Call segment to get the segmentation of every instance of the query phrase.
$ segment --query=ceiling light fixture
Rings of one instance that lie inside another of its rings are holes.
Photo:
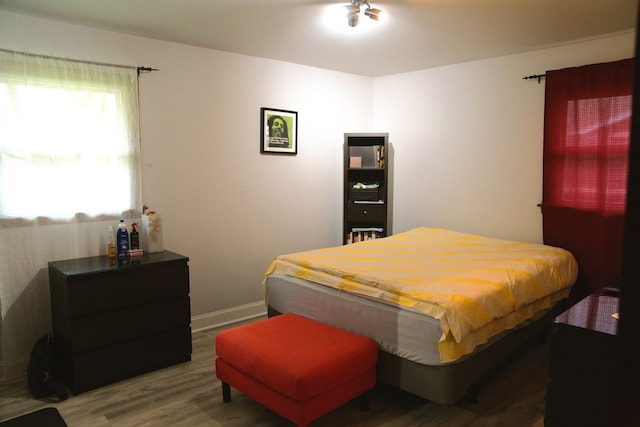
[[[350,4],[346,6],[347,12],[348,24],[350,27],[354,27],[358,25],[359,19],[360,7],[366,5],[366,9],[364,11],[364,15],[368,17],[373,20],[378,21],[382,12],[380,9],[374,8],[369,4],[368,0],[351,0]]]

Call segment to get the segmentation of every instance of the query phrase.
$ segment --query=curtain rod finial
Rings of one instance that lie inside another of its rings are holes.
[[[523,77],[524,80],[537,79],[537,81],[540,85],[542,79],[545,78],[545,74],[538,74],[534,75],[531,75]]]
[[[141,72],[148,72],[159,71],[159,69],[151,68],[152,67],[147,67],[139,66],[141,67],[137,67],[137,72],[139,76]]]

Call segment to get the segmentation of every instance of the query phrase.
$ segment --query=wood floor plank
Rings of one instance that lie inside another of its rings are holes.
[[[292,426],[290,422],[232,388],[232,403],[222,403],[221,386],[215,375],[215,336],[221,329],[193,333],[193,352],[191,361],[149,373],[71,397],[62,403],[55,398],[34,399],[27,390],[26,377],[0,382],[0,421],[50,406],[57,407],[69,427],[103,427],[190,426],[235,427],[258,426],[269,427]],[[358,426],[482,427],[501,426],[543,427],[544,404],[547,376],[548,344],[537,343],[532,345],[495,373],[480,391],[478,404],[462,401],[455,405],[444,406],[428,402],[418,397],[379,383],[371,394],[370,411],[360,411],[357,401],[350,402],[314,422],[311,427]]]

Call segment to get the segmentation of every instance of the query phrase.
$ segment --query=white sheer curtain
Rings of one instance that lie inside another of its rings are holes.
[[[0,376],[13,377],[24,373],[31,348],[36,339],[51,329],[47,263],[54,260],[105,254],[108,225],[116,225],[118,218],[138,219],[142,208],[139,163],[138,83],[137,68],[108,65],[0,50],[0,308],[2,332],[0,343]]]

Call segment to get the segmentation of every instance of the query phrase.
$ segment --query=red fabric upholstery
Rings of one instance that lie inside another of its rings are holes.
[[[375,369],[378,353],[377,344],[370,339],[348,332],[293,314],[284,314],[272,318],[223,331],[216,336],[216,373],[220,380],[231,385],[269,408],[299,425],[305,425],[375,386]]]
[[[325,414],[339,407],[369,390],[375,386],[376,368],[372,367],[367,371],[346,383],[340,385],[328,392],[303,401],[294,400],[268,387],[230,366],[222,358],[216,358],[216,370],[220,379],[276,413],[290,420],[298,426],[305,426]]]

